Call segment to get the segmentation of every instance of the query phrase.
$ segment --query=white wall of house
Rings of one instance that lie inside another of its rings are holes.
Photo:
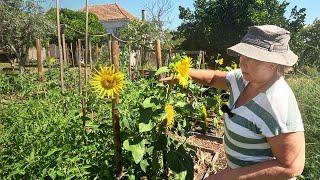
[[[128,24],[129,20],[119,20],[117,21],[108,21],[102,22],[103,25],[105,29],[108,33],[112,33],[116,35],[118,35],[119,29],[126,26]]]

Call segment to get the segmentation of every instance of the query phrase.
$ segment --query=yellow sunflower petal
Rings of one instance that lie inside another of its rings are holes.
[[[107,67],[100,67],[100,70],[95,73],[92,77],[90,81],[91,84],[95,92],[97,92],[100,97],[114,98],[114,94],[119,94],[122,89],[123,85],[124,77],[123,73],[119,72],[115,72],[114,66],[111,66]]]
[[[174,109],[172,105],[171,104],[167,104],[165,105],[166,119],[166,126],[168,129],[172,128],[172,127],[174,123]]]
[[[175,71],[179,80],[179,84],[183,86],[183,87],[187,87],[189,78],[190,78],[189,72],[190,72],[192,65],[191,61],[192,59],[184,55],[182,60],[175,63],[174,68]]]

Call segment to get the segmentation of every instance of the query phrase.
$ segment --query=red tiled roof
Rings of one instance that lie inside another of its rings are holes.
[[[97,5],[88,6],[88,8],[89,12],[90,12],[97,15],[99,20],[102,21],[108,21],[126,19],[132,19],[136,18],[136,17],[120,6],[116,3],[113,4]],[[85,11],[85,8],[83,8],[83,11]]]

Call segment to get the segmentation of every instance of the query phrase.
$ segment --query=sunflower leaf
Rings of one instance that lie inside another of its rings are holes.
[[[145,159],[141,161],[140,164],[141,169],[146,173],[147,168],[149,165],[148,161]]]
[[[139,130],[140,134],[141,132],[145,132],[149,131],[153,129],[153,126],[154,128],[156,124],[150,121],[148,124],[143,123],[139,123]]]
[[[157,105],[153,102],[151,102],[155,100],[151,97],[147,98],[143,101],[143,103],[142,104],[144,109],[151,108],[157,107],[155,106]]]
[[[164,73],[170,72],[170,69],[168,67],[164,66],[162,67],[160,67],[155,74],[156,75],[158,75]]]
[[[179,102],[176,102],[175,106],[177,107],[181,107],[181,108],[185,106],[187,103],[182,101],[177,101]]]
[[[132,156],[136,164],[137,164],[142,160],[144,155],[146,151],[144,150],[146,149],[145,146],[145,141],[143,140],[136,144],[130,145],[128,140],[125,140],[123,143],[123,148],[126,150],[131,152],[132,154]]]

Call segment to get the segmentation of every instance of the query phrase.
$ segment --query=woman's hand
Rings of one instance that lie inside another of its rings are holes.
[[[166,78],[161,78],[159,81],[166,84],[178,84],[179,81],[178,78],[174,77],[164,77]]]

